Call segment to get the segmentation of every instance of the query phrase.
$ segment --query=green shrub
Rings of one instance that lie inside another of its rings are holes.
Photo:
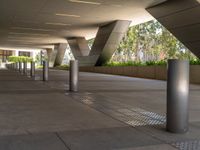
[[[200,59],[196,59],[194,60],[190,60],[190,65],[200,65]]]
[[[125,62],[109,62],[104,65],[105,66],[111,66],[109,67],[116,66],[153,66],[157,65],[155,66],[162,65],[167,65],[167,61],[166,60],[162,60],[160,61],[155,61],[139,62],[135,62],[131,61]],[[192,59],[194,60],[190,60],[190,65],[200,65],[200,59]]]
[[[167,61],[163,60],[159,61],[147,61],[145,64],[148,66],[161,65],[167,65]]]
[[[67,65],[59,65],[61,66],[56,66],[55,68],[63,70],[68,70],[69,68],[69,66]]]
[[[105,64],[104,66],[142,66],[145,64],[141,62],[137,62],[129,61],[127,62],[110,62]]]
[[[20,62],[29,62],[33,61],[33,58],[32,57],[22,56],[9,56],[8,59],[9,62],[15,62],[13,63]]]
[[[44,67],[42,65],[38,65],[37,64],[36,69],[42,69]]]
[[[120,62],[110,62],[105,64],[104,66],[145,66],[160,65],[166,65],[167,63],[167,62],[163,60],[161,61],[150,61],[146,62],[136,61]]]

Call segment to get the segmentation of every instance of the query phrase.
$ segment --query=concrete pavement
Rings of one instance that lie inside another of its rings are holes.
[[[35,80],[12,71],[4,70],[0,70],[0,140],[0,150],[94,150],[152,150],[156,149],[169,150],[179,149],[188,150],[200,150],[200,104],[199,97],[200,86],[196,85],[191,85],[190,90],[190,131],[186,134],[173,134],[165,131],[166,95],[166,83],[162,81],[150,80],[117,76],[99,74],[85,73],[80,73],[80,90],[77,94],[68,92],[68,71],[51,70],[48,82],[39,81],[42,79],[41,72],[37,71]]]

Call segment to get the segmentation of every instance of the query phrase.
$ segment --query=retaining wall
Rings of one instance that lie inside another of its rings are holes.
[[[121,66],[117,67],[82,67],[81,66],[80,71],[88,72],[101,73],[107,74],[120,75],[134,77],[151,79],[164,80],[168,79],[167,78],[167,66],[126,66],[120,67]],[[190,68],[190,82],[196,84],[200,84],[200,65],[191,65]]]

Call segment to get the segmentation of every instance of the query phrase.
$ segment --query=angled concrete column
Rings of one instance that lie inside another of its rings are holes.
[[[43,61],[43,81],[48,81],[49,73],[49,64],[47,60],[45,61]]]
[[[31,62],[31,65],[30,76],[33,77],[35,76],[35,62]]]
[[[49,62],[49,66],[50,68],[54,67],[55,62],[58,51],[57,47],[55,45],[55,48],[51,49],[47,49],[47,54]]]
[[[27,62],[22,63],[24,64],[23,67],[23,74],[26,75],[27,75]]]
[[[90,50],[90,48],[89,48],[87,40],[86,41],[85,37],[74,37],[72,38],[68,38],[67,40],[73,55],[75,59],[79,61],[79,66],[94,66],[98,58],[98,56],[89,56]]]
[[[108,61],[112,56],[115,51],[119,45],[122,39],[126,33],[131,22],[132,21],[122,20],[118,20],[111,23],[100,27],[96,37],[91,51],[89,55],[92,56],[98,56],[97,63],[96,61],[96,66],[100,66]]]
[[[54,66],[61,65],[64,57],[67,46],[67,43],[62,43],[55,45],[55,49],[57,49],[57,53]]]
[[[184,133],[188,131],[188,107],[189,87],[189,61],[179,60],[169,60],[168,63],[168,72],[167,91],[167,129],[169,132],[180,133]]]
[[[77,92],[78,91],[78,87],[79,73],[79,69],[78,60],[71,60],[70,63],[70,71],[69,72],[70,74],[69,78],[70,76],[69,80],[70,78],[69,83],[69,87],[70,89],[69,90],[73,92]]]
[[[90,49],[86,40],[85,37],[75,37],[71,38],[68,38],[67,40],[73,54],[75,59],[77,59],[82,56],[88,56],[90,51]]]

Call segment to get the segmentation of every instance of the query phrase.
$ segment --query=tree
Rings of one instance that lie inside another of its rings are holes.
[[[157,21],[153,20],[142,24],[131,27],[129,29],[126,35],[120,44],[119,48],[117,49],[112,58],[111,61],[125,62],[126,61],[155,61],[172,58],[192,59],[196,57],[179,41],[165,28]]]

